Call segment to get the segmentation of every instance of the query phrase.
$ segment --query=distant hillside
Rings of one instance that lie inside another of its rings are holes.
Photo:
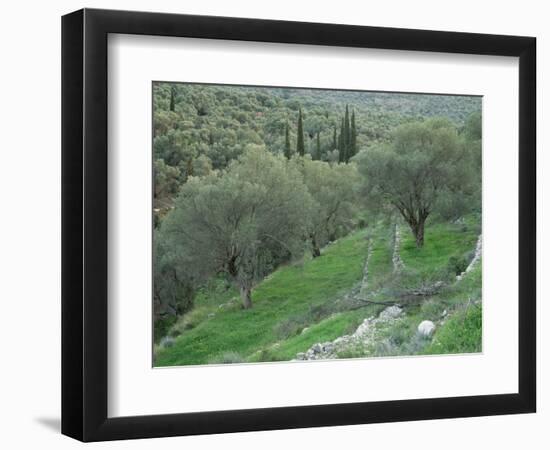
[[[354,116],[357,152],[382,142],[388,142],[394,129],[404,123],[440,116],[448,118],[460,131],[469,115],[481,113],[481,98],[479,97],[304,89],[248,87],[157,82],[153,87],[153,146],[155,165],[155,207],[159,217],[172,206],[173,197],[190,176],[200,176],[225,167],[241,155],[248,146],[262,146],[272,153],[284,153],[287,143],[291,153],[296,152],[298,117],[302,111],[305,153],[313,155],[318,159],[333,162],[338,160],[338,138],[341,134],[346,107]]]
[[[324,106],[329,107],[335,104],[349,104],[368,114],[397,114],[405,117],[422,118],[437,116],[447,117],[458,125],[463,125],[468,116],[475,112],[480,112],[481,106],[481,97],[473,96],[444,95],[432,94],[416,94],[384,92],[355,91],[277,88],[269,90],[273,95],[291,102],[299,102],[306,106]],[[242,90],[247,91],[249,87]]]

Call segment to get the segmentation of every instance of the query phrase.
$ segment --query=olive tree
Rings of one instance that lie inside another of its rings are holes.
[[[153,254],[154,262],[153,266],[154,270],[153,294],[154,298],[154,314],[155,320],[168,315],[181,315],[187,311],[192,307],[195,293],[194,272],[191,268],[190,261],[186,261],[186,255],[176,251],[168,236],[160,230],[154,230],[154,249]]]
[[[233,281],[240,291],[244,309],[252,307],[251,292],[256,282],[274,269],[280,263],[303,249],[303,237],[308,227],[309,213],[312,202],[299,171],[282,156],[275,156],[259,146],[249,146],[243,155],[235,161],[220,175],[214,174],[199,178],[193,177],[183,186],[175,203],[175,207],[163,224],[163,231],[169,235],[175,251],[189,261],[189,267],[203,279],[217,273],[224,273]]]
[[[396,129],[389,144],[373,147],[363,152],[357,157],[360,171],[364,177],[365,187],[365,199],[371,207],[379,208],[389,206],[400,214],[409,226],[415,238],[417,247],[423,247],[425,224],[430,214],[442,206],[451,203],[456,212],[465,207],[465,203],[452,200],[462,198],[470,192],[473,183],[471,159],[454,126],[445,119],[431,119],[424,122],[419,122],[402,125]]]
[[[308,236],[311,246],[313,258],[321,255],[320,248],[329,241],[336,238],[338,232],[349,227],[354,213],[359,179],[356,164],[331,164],[320,161],[314,161],[307,155],[303,158],[295,157],[293,161],[302,173],[307,188],[314,201],[309,223]]]

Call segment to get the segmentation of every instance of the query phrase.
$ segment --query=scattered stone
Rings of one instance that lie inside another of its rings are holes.
[[[341,346],[343,344],[347,344],[351,339],[352,338],[348,335],[344,335],[344,336],[339,337],[333,341],[333,344],[337,347]]]
[[[322,351],[322,347],[320,343],[317,343],[312,346],[310,350],[314,353],[313,354],[321,353]]]
[[[309,327],[306,327],[302,329],[301,334],[303,334],[309,330]]]
[[[403,262],[400,256],[400,240],[401,240],[399,228],[397,224],[395,224],[394,231],[394,245],[392,259],[393,267],[395,272],[400,271],[404,266]]]
[[[418,327],[418,333],[423,337],[424,337],[428,338],[432,336],[435,331],[435,325],[432,321],[426,320],[420,323]]]
[[[369,330],[371,322],[369,319],[365,319],[358,327],[353,335],[356,338],[360,338],[364,336]]]
[[[334,346],[333,343],[329,342],[325,342],[327,343],[322,344],[322,351],[325,353],[330,353],[334,350]]]
[[[456,280],[458,281],[462,280],[463,277],[473,269],[481,257],[482,253],[482,235],[480,234],[477,241],[476,246],[475,253],[473,258],[464,272],[463,271],[460,275],[456,276]]]
[[[214,317],[215,315],[215,313],[209,313],[208,316],[210,318]]]
[[[368,285],[368,273],[369,275],[368,268],[369,262],[372,251],[372,240],[368,238],[368,246],[367,255],[364,266],[363,272],[363,276],[360,287],[359,291],[359,295],[365,295],[367,291]]]
[[[394,319],[400,316],[402,312],[401,308],[395,305],[386,308],[380,313],[379,318],[380,319],[384,321]]]
[[[314,344],[311,348],[304,353],[297,353],[295,360],[310,360],[333,359],[338,357],[339,352],[344,351],[350,347],[357,350],[367,352],[369,345],[372,345],[376,337],[376,323],[386,323],[393,320],[398,320],[403,310],[399,307],[394,305],[384,309],[377,318],[372,316],[366,319],[361,323],[353,334],[341,336],[332,341]]]
[[[442,312],[441,316],[442,318],[446,317],[448,313],[446,309]]]

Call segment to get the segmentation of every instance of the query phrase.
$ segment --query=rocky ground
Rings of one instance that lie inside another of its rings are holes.
[[[383,331],[395,325],[404,318],[406,314],[403,308],[396,304],[388,306],[376,317],[372,316],[365,319],[352,334],[341,336],[332,341],[320,342],[313,345],[307,351],[298,353],[294,360],[297,361],[333,359],[345,357],[349,355],[362,355],[367,356],[372,353],[377,344],[381,343],[385,338]],[[420,341],[429,341],[434,334],[437,327],[444,324],[448,315],[445,309],[438,321],[420,320],[417,327],[417,334],[415,338]],[[404,266],[399,253],[400,239],[399,229],[396,225],[394,233],[394,244],[392,260],[395,272],[401,270]],[[367,290],[368,282],[368,266],[372,245],[369,241],[369,250],[367,255],[363,273],[363,279],[357,292],[351,292],[347,295],[362,298]],[[471,271],[481,258],[482,246],[481,234],[477,242],[474,256],[467,268],[464,272],[456,277],[458,283],[466,274]],[[442,282],[435,287],[440,290]]]
[[[378,317],[370,317],[366,319],[362,323],[353,334],[341,336],[331,342],[317,343],[305,352],[296,354],[296,360],[309,360],[332,359],[338,358],[341,353],[345,351],[354,350],[358,352],[367,350],[375,342],[376,338],[377,325],[382,324],[386,324],[389,322],[398,320],[402,313],[402,309],[397,306],[389,306],[380,313]]]

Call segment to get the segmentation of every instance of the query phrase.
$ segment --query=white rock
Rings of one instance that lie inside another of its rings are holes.
[[[334,346],[332,342],[327,342],[323,344],[322,345],[322,351],[325,353],[329,353],[333,351],[334,350]]]
[[[369,319],[365,319],[361,325],[357,328],[353,336],[357,338],[359,338],[363,336],[369,329],[370,327],[370,323]]]
[[[426,337],[430,337],[432,336],[434,332],[436,327],[435,327],[434,323],[428,320],[426,320],[421,322],[418,326],[418,332],[421,336]]]
[[[396,318],[401,314],[402,310],[400,307],[393,305],[395,306],[390,306],[385,309],[380,313],[379,317],[381,320],[385,320],[392,319]]]
[[[310,352],[311,350],[313,354],[321,353],[322,349],[322,347],[320,343],[318,343],[311,347]]]

